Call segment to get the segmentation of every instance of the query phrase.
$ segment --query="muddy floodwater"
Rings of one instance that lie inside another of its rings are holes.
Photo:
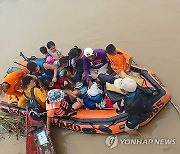
[[[83,48],[87,47],[96,48],[105,48],[110,43],[114,43],[118,48],[122,49],[131,54],[136,62],[141,66],[151,70],[155,73],[172,94],[172,100],[180,110],[180,98],[179,94],[180,80],[180,4],[180,0],[88,0],[0,0],[0,76],[1,82],[6,71],[10,66],[17,66],[12,62],[22,60],[18,53],[21,51],[27,56],[36,55],[37,57],[42,56],[39,52],[39,47],[46,44],[49,40],[53,40],[57,45],[58,48],[62,50],[64,55],[75,45]],[[90,135],[57,128],[52,129],[52,135],[56,149],[58,154],[102,154],[116,154],[120,153],[127,154],[135,153],[139,154],[143,153],[150,154],[180,154],[180,116],[170,103],[148,124],[139,130],[145,139],[171,139],[175,140],[175,144],[161,145],[154,144],[146,145],[141,145],[121,144],[120,139],[129,139],[133,137],[124,133],[116,135],[120,143],[114,148],[109,150],[104,141],[108,135]],[[14,136],[9,139],[6,135],[6,139],[0,139],[0,154],[25,154],[25,139],[16,140]]]

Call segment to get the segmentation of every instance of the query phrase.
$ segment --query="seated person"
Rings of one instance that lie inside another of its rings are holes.
[[[77,97],[75,94],[74,97],[76,101],[72,103],[68,96],[65,96],[65,93],[61,90],[55,89],[48,91],[48,101],[46,105],[47,115],[47,128],[48,134],[50,130],[51,118],[53,118],[55,116],[60,116],[58,117],[64,116],[68,116],[74,112],[83,105],[82,100],[77,98]],[[71,95],[72,96],[73,96],[72,92]]]
[[[47,98],[46,91],[42,89],[37,88],[36,85],[36,81],[32,78],[34,77],[28,76],[26,77],[22,80],[22,84],[24,89],[24,93],[29,97],[31,96],[31,93],[30,92],[33,87],[34,89],[34,94],[37,101],[41,107],[45,109],[45,105],[46,105],[45,103]],[[27,98],[23,95],[25,94],[23,94],[18,102],[18,106],[20,107],[22,106],[26,106],[27,104]]]
[[[53,57],[55,61],[58,61],[62,56],[62,52],[60,50],[56,49],[56,46],[54,42],[53,41],[49,41],[47,44],[47,48],[49,49],[48,53],[51,54],[49,55]]]
[[[27,73],[23,70],[19,70],[15,71],[11,73],[6,75],[6,77],[5,77],[3,82],[0,87],[2,88],[0,89],[2,89],[0,93],[3,91],[5,93],[9,95],[13,95],[19,97],[23,96],[22,95],[22,91],[21,84],[22,79],[26,77],[27,75]]]
[[[47,48],[45,46],[41,46],[43,47],[40,47],[40,51],[45,57],[45,59],[46,63],[50,64],[54,64],[54,60],[55,61],[53,57],[49,54]],[[56,65],[55,64],[55,66],[56,66]]]
[[[106,54],[104,49],[96,49],[94,50],[90,48],[86,48],[84,51],[83,62],[83,67],[88,84],[90,87],[93,84],[92,81],[93,80],[91,76],[91,75],[96,74],[98,74],[103,73],[103,74],[107,73],[108,69],[108,62]]]
[[[74,80],[75,70],[74,71],[73,67],[71,63],[71,61],[70,61],[68,56],[60,58],[59,63],[60,67],[63,67],[64,71],[65,69],[64,76],[68,76],[66,77],[68,78],[72,81],[74,81],[73,78]]]
[[[113,70],[116,74],[120,73],[121,71],[128,72],[130,71],[130,69],[132,62],[132,58],[129,54],[125,53],[125,51],[118,49],[112,44],[109,44],[106,48],[106,53],[108,58],[110,62],[110,65]]]
[[[27,67],[28,70],[34,75],[38,77],[38,79],[43,80],[48,78],[52,79],[52,82],[56,82],[57,80],[57,67],[56,67],[53,65],[49,64],[44,61],[37,61],[39,62],[34,63],[36,62],[28,62]]]
[[[71,59],[71,64],[73,67],[73,72],[74,72],[73,76],[72,80],[73,78],[73,82],[77,82],[81,81],[84,76],[83,65],[83,54],[82,49],[81,49],[76,46],[70,50],[68,54],[70,61]]]
[[[98,77],[100,81],[108,82],[112,84],[114,84],[114,86],[118,88],[124,93],[125,97],[121,100],[114,104],[114,108],[119,109],[117,110],[122,110],[124,109],[128,114],[128,118],[126,122],[125,129],[125,130],[127,133],[136,134],[138,133],[137,130],[140,123],[147,119],[150,115],[152,111],[152,104],[151,102],[152,94],[147,91],[142,87],[138,85],[137,84],[133,79],[127,77],[123,79],[119,78],[117,79],[114,77],[109,75],[99,74]],[[97,78],[97,76],[92,77],[95,78]]]

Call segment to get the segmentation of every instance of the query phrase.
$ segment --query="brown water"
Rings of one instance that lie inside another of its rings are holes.
[[[180,84],[179,76],[180,74],[180,20],[180,0],[156,0],[151,1],[145,0],[78,0],[50,0],[0,0],[0,49],[1,63],[0,68],[1,74],[0,76],[2,80],[8,67],[13,65],[13,61],[20,61],[19,51],[23,51],[26,56],[35,55],[40,56],[39,47],[46,44],[50,40],[55,41],[58,47],[62,50],[64,54],[68,52],[70,48],[76,45],[82,48],[88,47],[97,48],[103,48],[109,43],[113,43],[118,47],[133,55],[134,59],[139,65],[152,70],[156,73],[161,80],[172,93],[172,99],[180,109],[180,97],[178,96]],[[119,153],[128,154],[136,152],[149,154],[153,153],[157,154],[166,153],[180,153],[180,138],[179,134],[180,126],[180,117],[170,103],[147,125],[139,130],[145,138],[176,138],[176,145],[125,145],[119,144],[116,148],[109,150],[105,144],[106,135],[92,135],[82,134],[57,128],[53,130],[53,138],[58,153],[65,154],[80,154],[84,153],[88,154],[97,153]],[[0,140],[0,153],[5,154],[12,154],[25,153],[25,142],[21,140],[16,142],[14,138],[4,140]],[[118,135],[118,139],[123,138],[130,138],[127,134],[123,133]]]

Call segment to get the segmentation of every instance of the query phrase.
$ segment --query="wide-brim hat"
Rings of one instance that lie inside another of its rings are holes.
[[[128,92],[134,92],[135,91],[137,87],[137,83],[132,79],[128,77],[127,77],[123,79],[122,78],[116,79],[114,82],[114,86],[118,88],[118,89],[122,89]]]

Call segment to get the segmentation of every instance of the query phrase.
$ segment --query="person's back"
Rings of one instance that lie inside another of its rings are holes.
[[[76,46],[70,50],[68,54],[70,61],[71,59],[71,64],[73,67],[73,75],[74,73],[73,77],[73,81],[76,82],[80,81],[82,80],[83,70],[83,53],[82,49],[81,49]]]
[[[144,114],[150,115],[149,114],[151,113],[152,109],[152,105],[151,101],[152,95],[150,94],[148,94],[139,87],[141,86],[137,86],[137,88],[135,92],[130,95],[125,97],[124,100],[125,104],[124,102],[124,108],[126,112],[137,115]]]
[[[132,61],[131,55],[128,54],[124,51],[120,49],[114,48],[116,47],[112,44],[109,44],[106,48],[106,52],[107,56],[110,61],[111,65],[111,68],[115,71],[113,72],[120,73],[122,71],[128,72],[130,68]]]
[[[26,96],[30,98],[32,97],[31,94],[31,90],[33,87],[34,91],[35,98],[37,102],[41,107],[45,109],[45,103],[47,98],[46,91],[44,90],[40,90],[40,89],[36,87],[36,83],[34,79],[32,77],[28,76],[22,80],[22,82],[24,89],[24,93],[26,94],[23,94],[18,102],[18,106],[25,106],[27,105],[27,101],[28,101],[26,97]]]
[[[56,82],[57,80],[57,67],[54,66],[54,65],[46,63],[43,59],[42,61],[32,62],[28,62],[27,67],[30,72],[34,75],[36,76],[41,80],[47,79],[48,78],[52,79],[53,82]]]
[[[53,70],[47,69],[44,68],[44,64],[47,62],[44,61],[37,61],[36,64],[40,67],[40,71],[41,71],[43,77],[46,78],[47,77],[48,78],[52,78],[54,73]]]
[[[17,91],[21,89],[21,80],[27,76],[27,73],[23,70],[18,70],[16,71],[15,71],[9,74],[8,73],[6,77],[5,77],[3,82],[2,85],[3,86],[7,87],[6,90],[4,90],[5,93],[9,95],[12,95],[20,97],[22,94],[23,93],[19,91]]]

